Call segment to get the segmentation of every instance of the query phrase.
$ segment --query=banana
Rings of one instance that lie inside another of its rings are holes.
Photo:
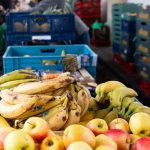
[[[48,115],[43,116],[42,118],[46,120],[49,124],[50,129],[55,131],[59,130],[64,126],[67,121],[68,117],[68,108],[67,103],[68,105],[68,99],[66,98],[63,104],[61,104],[57,106],[52,109],[49,110],[47,114]]]
[[[16,70],[9,73],[5,74],[0,77],[0,84],[2,84],[6,82],[15,80],[26,79],[38,79],[38,76],[32,71],[21,69],[20,70]]]
[[[78,91],[76,89],[74,84],[70,84],[68,88],[68,89],[71,93],[74,98],[77,99],[77,95]]]
[[[45,80],[36,82],[29,83],[27,84],[23,84],[18,86],[13,89],[14,92],[18,92],[19,93],[32,95],[33,94],[41,94],[56,90],[57,89],[65,87],[70,84],[74,82],[76,80],[73,77],[69,76],[60,76],[54,79]]]
[[[88,110],[89,110],[93,111],[91,110],[96,111],[99,109],[98,106],[98,105],[94,97],[91,97],[89,100],[89,105]]]
[[[7,121],[4,117],[0,116],[0,127],[5,127],[6,126],[10,127],[9,123]]]
[[[87,110],[85,114],[81,117],[80,121],[82,122],[87,121],[89,121],[95,118],[95,111],[91,111]]]
[[[90,99],[87,93],[84,89],[81,89],[78,93],[77,98],[77,102],[78,104],[81,108],[81,117],[85,114],[88,109],[89,105],[89,101]]]
[[[81,125],[86,126],[89,121],[82,121],[77,124]]]
[[[135,101],[135,98],[133,97],[126,97],[124,98],[123,98],[121,106],[121,111],[118,113],[123,116],[124,116],[124,115],[128,108],[131,103]]]
[[[65,97],[55,97],[50,101],[41,106],[34,105],[36,106],[31,109],[32,110],[27,111],[16,118],[20,121],[21,122],[30,117],[33,116],[41,115],[41,113],[43,113],[48,110],[58,105],[63,103],[65,99],[63,98]]]
[[[95,93],[98,95],[102,94],[100,93],[102,84],[105,84],[103,83],[99,84],[98,84],[95,89]]]
[[[95,116],[97,118],[101,118],[101,119],[105,118],[106,115],[111,111],[112,111],[113,108],[112,105],[109,105],[107,108],[98,110],[96,111]]]
[[[107,123],[108,124],[113,120],[119,117],[118,116],[118,115],[116,110],[113,110],[109,112],[104,118],[104,119]]]
[[[133,102],[129,105],[129,106],[127,111],[124,116],[127,120],[131,115],[132,115],[137,112],[140,112],[142,110],[143,106],[140,102],[135,101]]]
[[[8,89],[13,88],[19,85],[20,84],[30,82],[38,81],[38,79],[22,79],[18,80],[15,80],[6,82],[0,85],[0,90]]]
[[[43,105],[49,101],[53,99],[53,96],[38,94],[36,95],[32,95],[22,94],[14,92],[13,91],[9,89],[4,89],[6,90],[2,90],[0,93],[2,99],[7,103],[13,105],[18,104],[24,102],[30,101],[31,99],[35,98],[37,101],[36,105]]]
[[[67,91],[67,87],[63,87],[63,88],[56,89],[54,92],[53,90],[51,95],[56,96],[61,96]]]
[[[119,107],[120,109],[122,101],[124,97],[134,97],[138,95],[133,89],[125,87],[120,87],[115,89],[109,94],[110,98],[110,102],[113,106],[114,107]]]
[[[146,113],[150,115],[150,108],[147,106],[143,106],[140,112],[142,112]]]
[[[20,115],[29,110],[33,108],[36,103],[36,99],[32,98],[34,99],[31,99],[31,100],[27,102],[23,102],[16,105],[12,105],[8,104],[2,99],[0,102],[0,114],[5,118],[12,119],[16,118]]]
[[[70,125],[79,123],[80,121],[81,108],[77,103],[75,99],[73,97],[73,100],[69,100],[69,115],[67,121],[63,127],[63,129],[64,129]]]

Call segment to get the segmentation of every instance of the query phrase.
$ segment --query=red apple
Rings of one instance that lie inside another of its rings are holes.
[[[65,150],[66,149],[63,143],[63,141],[61,137],[57,135],[58,136],[47,136],[42,142],[40,148],[40,150]]]
[[[11,132],[15,130],[15,128],[9,127],[0,127],[0,150],[3,150],[4,148],[4,141],[6,136]]]
[[[23,129],[25,131],[32,136],[32,137],[35,141],[39,143],[40,142],[46,137],[48,136],[49,132],[49,126],[47,122],[43,119],[39,117],[30,117],[30,118],[26,120],[24,124]]]
[[[113,120],[109,123],[108,127],[109,125],[109,129],[120,129],[126,132],[129,132],[130,130],[130,128],[128,123],[125,119],[119,118],[117,118]]]
[[[117,143],[118,149],[119,150],[129,150],[131,138],[129,133],[128,135],[128,133],[123,131],[124,130],[116,129],[110,129],[105,135],[109,136],[111,138]]]
[[[93,119],[87,123],[87,127],[96,135],[102,134],[107,132],[108,130],[108,126],[105,120],[104,119],[96,118],[97,119]]]
[[[136,141],[134,145],[134,150],[150,150],[150,137],[143,137],[145,138],[141,138]]]

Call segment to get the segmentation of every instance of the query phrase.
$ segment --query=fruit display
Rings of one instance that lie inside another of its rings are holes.
[[[94,150],[149,150],[150,134],[150,108],[137,101],[136,97],[138,94],[135,90],[128,87],[118,81],[109,81],[97,85],[95,90],[96,96],[92,98],[90,91],[83,85],[69,72],[60,73],[55,78],[47,79],[40,78],[33,70],[23,70],[19,70],[13,71],[0,77],[0,95],[1,99],[0,104],[0,149],[9,150],[19,150],[23,149],[32,150],[75,150],[79,149]]]

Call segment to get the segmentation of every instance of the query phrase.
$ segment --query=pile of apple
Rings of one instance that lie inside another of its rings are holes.
[[[105,120],[98,118],[93,119],[86,124],[85,126],[77,124],[71,125],[64,130],[61,135],[54,132],[50,130],[47,122],[43,119],[39,117],[29,117],[24,124],[22,129],[16,129],[10,126],[6,126],[0,127],[0,150],[150,150],[150,115],[142,112],[138,112],[131,116],[129,123],[125,120],[121,118],[113,119],[108,125]]]

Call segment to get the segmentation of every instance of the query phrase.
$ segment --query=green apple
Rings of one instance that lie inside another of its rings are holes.
[[[142,137],[150,136],[150,115],[146,113],[140,112],[134,114],[130,117],[129,124],[130,128],[132,133],[138,135]]]
[[[31,136],[27,133],[22,130],[16,130],[14,131],[13,131],[6,136],[4,143],[4,149],[7,150],[35,150],[35,143]]]

